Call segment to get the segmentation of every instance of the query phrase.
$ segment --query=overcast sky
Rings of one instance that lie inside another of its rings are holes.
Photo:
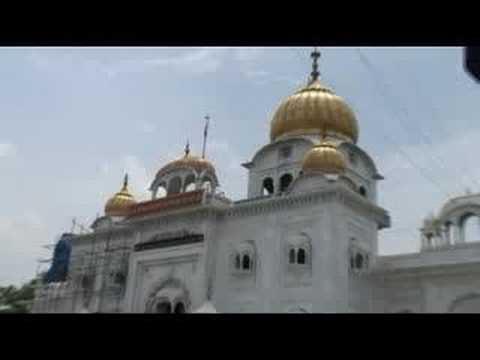
[[[251,159],[257,149],[268,142],[270,119],[280,101],[306,82],[311,67],[310,48],[0,48],[0,285],[19,284],[34,277],[38,259],[51,256],[42,246],[53,242],[61,232],[69,231],[73,216],[87,227],[101,213],[107,198],[120,189],[124,172],[129,172],[132,192],[140,199],[148,199],[147,189],[155,173],[165,162],[181,155],[187,138],[194,153],[200,153],[205,114],[212,116],[207,154],[215,163],[224,191],[233,199],[245,198],[247,186],[246,170],[239,165]],[[418,229],[424,217],[433,211],[437,211],[448,197],[464,194],[467,188],[479,192],[480,168],[478,164],[480,125],[478,120],[480,88],[463,70],[462,48],[418,48],[322,48],[320,67],[323,82],[347,100],[356,113],[360,128],[359,146],[368,151],[385,177],[379,188],[379,202],[392,216],[392,229],[380,232],[380,253],[387,254],[418,251],[419,246]]]

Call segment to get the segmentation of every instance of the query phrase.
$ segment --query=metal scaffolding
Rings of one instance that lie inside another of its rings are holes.
[[[66,282],[47,284],[43,282],[44,271],[40,269],[46,265],[51,266],[53,259],[38,259],[36,292],[33,312],[77,312],[83,309],[90,309],[94,312],[121,312],[121,302],[124,296],[128,269],[128,260],[131,249],[125,236],[121,243],[112,242],[113,230],[109,229],[106,240],[99,241],[96,232],[86,234],[92,236],[90,250],[81,252],[73,251],[70,257],[67,278]],[[56,244],[48,244],[46,248],[51,249]],[[74,236],[86,236],[83,234],[74,234]],[[104,244],[103,248],[98,247]]]

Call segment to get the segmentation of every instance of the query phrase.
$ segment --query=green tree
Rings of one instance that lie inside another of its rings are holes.
[[[29,313],[34,297],[36,281],[37,283],[38,279],[34,279],[18,288],[12,285],[4,287],[0,287],[0,313]]]

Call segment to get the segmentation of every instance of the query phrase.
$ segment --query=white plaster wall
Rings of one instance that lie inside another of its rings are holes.
[[[279,190],[279,180],[282,175],[289,172],[295,179],[301,170],[302,162],[306,152],[311,148],[312,144],[309,140],[298,138],[279,142],[272,144],[260,150],[253,158],[253,165],[249,171],[248,197],[251,198],[257,197],[262,195],[262,190],[263,180],[267,177],[273,177],[275,192]],[[290,157],[285,159],[281,157],[279,151],[283,146],[290,146],[292,149]]]
[[[219,312],[240,312],[244,311],[267,312],[285,312],[294,305],[303,304],[313,312],[347,312],[349,308],[348,297],[349,278],[348,271],[348,240],[352,233],[348,225],[351,221],[347,214],[345,207],[338,199],[334,199],[306,206],[280,209],[274,211],[240,216],[225,217],[217,226],[219,256],[217,260],[216,305]],[[312,259],[311,272],[289,273],[285,249],[288,239],[304,232],[312,239]],[[257,248],[256,271],[250,276],[232,276],[228,260],[235,243],[254,239]],[[361,239],[376,248],[376,233],[371,240],[373,223],[367,222]],[[366,303],[370,303],[372,295],[368,292],[360,300]]]

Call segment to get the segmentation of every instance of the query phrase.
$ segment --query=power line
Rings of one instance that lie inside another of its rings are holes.
[[[435,123],[437,128],[442,132],[444,137],[448,137],[450,134],[446,130],[442,122],[438,121],[438,114],[431,101],[429,97],[425,96],[420,90],[419,84],[415,76],[410,76],[416,84],[412,87],[416,90],[417,99],[422,98],[422,104],[426,106],[429,112],[431,117],[436,120]],[[468,178],[480,189],[480,184],[477,180],[475,176],[471,173],[471,169],[462,162],[458,162],[457,164],[462,171],[467,174],[467,178]]]
[[[365,55],[358,48],[357,50],[365,65],[376,79],[380,86],[384,85],[383,86],[384,92],[381,94],[384,95],[388,92],[388,85],[377,78],[376,72],[373,66]],[[434,149],[434,145],[430,137],[419,127],[414,131],[421,139],[422,145],[428,144],[433,151]],[[429,154],[427,151],[425,155],[429,156],[433,163],[435,163],[440,169],[448,171],[449,169],[443,164],[444,160],[437,156],[433,153]],[[410,131],[409,126],[401,117],[397,119],[402,127],[407,133]],[[400,110],[404,114],[402,115],[408,116],[408,110],[404,105]],[[465,182],[465,175],[463,175],[462,180],[469,188],[470,185],[469,181]],[[464,173],[469,171],[464,169]],[[389,99],[385,96],[384,96],[387,100]],[[476,184],[478,183],[473,179]]]
[[[391,144],[395,146],[400,154],[404,157],[411,166],[418,170],[421,175],[428,181],[437,187],[438,190],[442,193],[446,192],[442,187],[435,179],[431,177],[425,169],[417,164],[413,160],[402,148],[399,144],[387,135],[383,135],[386,140]],[[357,48],[358,53],[361,61],[366,68],[367,68],[374,78],[378,80],[376,76],[376,73],[372,65],[363,53]],[[385,94],[382,90],[377,88],[382,96],[382,97],[386,98]],[[376,80],[376,85],[380,85],[381,88],[382,83]],[[451,196],[448,191],[446,191],[447,196]]]

